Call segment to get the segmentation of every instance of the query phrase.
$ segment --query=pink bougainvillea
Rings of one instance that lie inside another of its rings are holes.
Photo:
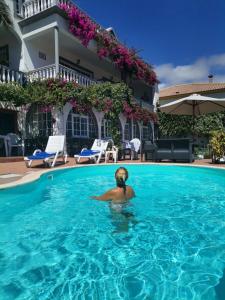
[[[108,32],[92,21],[91,18],[81,11],[78,7],[73,4],[59,4],[59,7],[64,11],[65,11],[69,19],[69,29],[72,34],[78,38],[86,48],[91,40],[95,40],[97,43],[97,53],[100,59],[107,58],[111,59],[120,70],[124,70],[135,76],[138,80],[143,80],[150,85],[154,84],[158,82],[157,77],[151,66],[146,63],[141,59],[138,56],[134,49],[130,49],[126,47],[120,43]]]
[[[95,38],[97,30],[97,26],[87,15],[80,11],[80,9],[74,5],[64,4],[60,3],[62,4],[59,4],[59,7],[67,13],[69,20],[69,28],[71,33],[81,40],[82,44],[86,47],[88,46],[89,42]]]
[[[53,108],[53,106],[51,105],[44,105],[40,106],[40,112],[45,113],[51,112]]]
[[[150,123],[148,122],[153,121],[154,123],[158,123],[157,114],[139,106],[139,105],[135,103],[129,104],[128,102],[124,101],[123,104],[123,113],[128,119],[132,119],[136,121],[141,121],[145,124]]]
[[[104,107],[103,111],[106,113],[108,113],[113,107],[113,101],[111,99],[107,98],[104,100]]]

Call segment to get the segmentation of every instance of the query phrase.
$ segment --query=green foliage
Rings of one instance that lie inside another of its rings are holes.
[[[182,116],[165,114],[165,113],[160,112],[158,113],[159,121],[159,129],[162,136],[185,136],[191,133],[192,133],[192,118],[188,116]]]
[[[0,84],[0,101],[9,102],[13,103],[16,106],[21,106],[25,104],[27,99],[26,98],[25,90],[24,89],[21,85],[14,83],[7,83],[3,84]]]
[[[194,127],[193,124],[193,118],[190,116],[185,116],[171,115],[159,112],[159,117],[160,131],[162,136],[185,136],[195,134],[200,136],[204,136],[209,137],[211,130],[222,130],[225,126],[225,112],[216,113],[203,115],[198,116],[194,121]]]
[[[225,126],[225,112],[222,112],[218,113],[214,113],[198,116],[196,120],[195,126],[195,130],[196,134],[200,135],[209,136],[211,131],[220,130],[222,130]]]
[[[223,130],[220,130],[216,131],[212,131],[211,134],[210,144],[212,149],[213,155],[213,160],[216,162],[221,158],[225,156],[225,131]]]
[[[118,127],[118,116],[123,110],[123,104],[125,100],[130,104],[132,100],[132,95],[131,91],[127,85],[123,83],[119,83],[113,84],[109,82],[105,82],[107,83],[103,83],[89,86],[88,88],[83,91],[84,95],[83,96],[90,105],[95,108],[99,111],[105,111],[107,118],[111,119],[112,128],[111,132],[113,141],[114,141],[115,145],[119,146],[121,140],[120,133]]]
[[[47,106],[55,106],[61,109],[65,104],[65,103],[69,101],[75,97],[78,98],[78,97],[82,91],[82,87],[78,86],[76,83],[63,81],[59,79],[47,79],[49,80],[36,81],[28,83],[25,88],[25,92],[27,97],[27,103],[34,103]]]
[[[12,22],[11,16],[10,13],[9,7],[4,0],[0,0],[0,26],[1,24],[7,28],[11,27],[13,25]]]
[[[80,113],[84,113],[91,108],[95,108],[99,111],[104,111],[112,123],[112,137],[114,140],[115,144],[118,144],[120,139],[120,134],[118,128],[118,117],[119,113],[123,112],[123,106],[124,100],[131,105],[132,99],[132,95],[131,91],[127,85],[123,83],[119,83],[113,84],[109,82],[99,84],[91,85],[88,87],[82,87],[74,82],[67,82],[60,79],[49,79],[45,80],[41,80],[30,82],[24,87],[17,84],[8,84],[8,83],[0,85],[0,94],[1,96],[0,101],[8,101],[13,103],[18,106],[21,105],[30,104],[34,103],[42,106],[42,111],[51,111],[53,106],[61,109],[68,101]]]
[[[40,105],[43,112],[50,112],[53,107],[56,107],[60,109],[68,102],[81,114],[86,112],[92,108],[105,113],[108,119],[110,119],[112,124],[112,137],[116,145],[118,145],[120,140],[120,133],[118,127],[118,117],[120,113],[124,113],[129,118],[148,123],[150,120],[157,121],[156,115],[141,107],[134,103],[131,89],[124,83],[112,83],[108,82],[91,85],[87,87],[82,87],[74,82],[69,82],[59,79],[48,79],[29,82],[23,87],[16,84],[8,84],[8,83],[0,85],[0,101],[8,101],[13,103],[18,106],[29,104],[36,104]]]
[[[132,95],[131,91],[127,85],[123,83],[117,83],[113,84],[109,82],[104,82],[106,83],[101,83],[93,85],[91,85],[84,90],[83,93],[83,98],[99,111],[104,111],[106,112],[110,110],[111,111],[118,114],[122,111],[123,107],[123,101],[128,101],[130,104],[132,96]],[[112,104],[110,101],[108,100],[112,100]]]

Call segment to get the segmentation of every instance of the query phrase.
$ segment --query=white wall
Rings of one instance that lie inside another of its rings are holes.
[[[19,68],[20,61],[21,55],[21,43],[18,38],[12,32],[8,31],[1,31],[0,34],[0,47],[8,45],[9,49],[9,66],[11,69],[18,70]]]
[[[28,71],[36,69],[45,66],[49,65],[54,64],[55,60],[54,53],[54,48],[53,39],[48,42],[49,43],[40,42],[40,39],[36,39],[32,40],[24,41],[24,56],[26,57],[25,62],[26,70]],[[46,56],[46,60],[43,59],[39,57],[39,52],[43,52]],[[49,34],[54,34],[53,29]]]

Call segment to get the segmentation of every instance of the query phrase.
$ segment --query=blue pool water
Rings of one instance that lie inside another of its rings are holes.
[[[224,281],[225,257],[225,172],[221,170],[188,167],[166,166],[131,165],[127,166],[130,176],[128,183],[133,186],[137,195],[121,213],[111,211],[108,203],[89,199],[91,195],[97,195],[114,186],[113,174],[118,166],[107,166],[87,167],[53,172],[43,176],[37,181],[27,185],[0,191],[0,300],[7,300],[48,300],[52,299],[125,300],[220,300],[225,299],[221,285]]]

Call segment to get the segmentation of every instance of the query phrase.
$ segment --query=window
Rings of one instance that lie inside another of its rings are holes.
[[[126,122],[124,130],[124,139],[127,140],[131,140],[132,139],[131,134],[131,121],[127,121],[129,122]]]
[[[148,131],[148,127],[147,126],[143,126],[142,131],[143,129],[143,138],[142,136],[143,140],[148,140],[149,132]]]
[[[9,66],[9,49],[8,45],[6,45],[1,47],[0,48],[0,64],[7,66]]]
[[[138,124],[135,122],[134,121],[132,127],[133,125],[133,138],[140,138],[139,133],[139,131]]]
[[[111,132],[112,124],[111,120],[107,119],[103,119],[102,123],[101,132],[102,138],[111,138]]]
[[[128,123],[125,124],[124,132],[124,136],[125,140],[130,140],[131,139],[130,130],[130,124]]]
[[[88,116],[84,116],[77,114],[73,114],[72,117],[72,136],[75,137],[89,137],[89,124]]]
[[[152,128],[150,124],[146,125],[148,126],[143,126],[142,129],[142,139],[145,140],[152,140],[153,136],[152,135]]]
[[[137,122],[132,120],[128,120],[125,125],[124,134],[124,139],[126,140],[130,140],[134,138],[140,138],[139,133],[139,129],[138,124]]]
[[[98,130],[97,123],[96,119],[94,115],[91,111],[84,115],[81,115],[74,107],[70,112],[67,119],[66,130],[67,137],[71,137],[90,138],[97,138],[98,134]]]
[[[28,136],[31,137],[44,136],[48,136],[52,134],[52,117],[51,112],[43,112],[39,106],[37,105],[32,105],[30,109],[27,114],[26,125],[26,131]]]

